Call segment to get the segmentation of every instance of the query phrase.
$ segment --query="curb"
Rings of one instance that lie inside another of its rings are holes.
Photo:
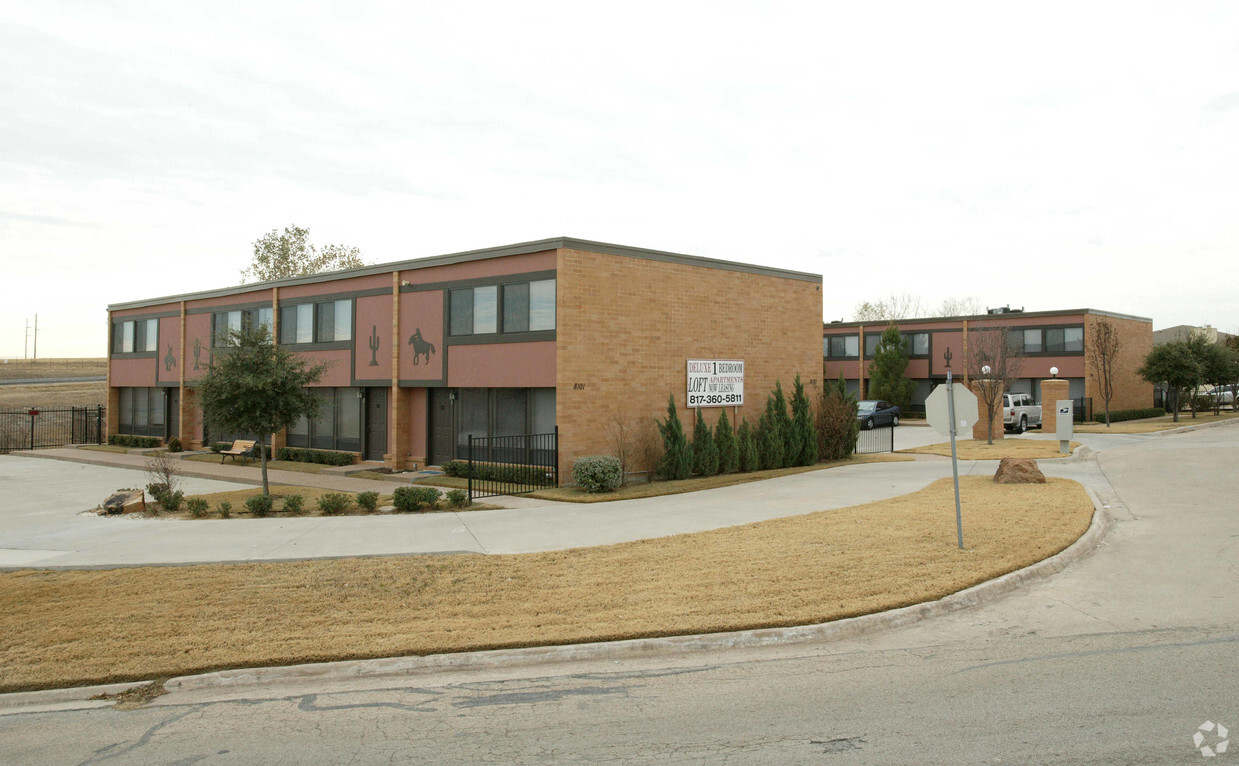
[[[442,670],[521,667],[584,660],[635,658],[679,652],[761,647],[838,640],[901,626],[990,602],[1029,583],[1051,576],[1089,555],[1107,534],[1112,524],[1095,492],[1084,487],[1095,508],[1090,525],[1083,535],[1060,553],[1029,566],[933,601],[888,611],[814,625],[559,646],[322,663],[277,667],[228,670],[169,679],[164,686],[168,692],[267,685],[290,680],[339,680],[412,675]]]
[[[1208,423],[1191,424],[1177,428],[1169,430],[1154,432],[1147,435],[1157,437],[1193,432],[1197,430],[1207,429],[1226,426],[1239,423],[1239,417],[1227,420],[1221,420]]]

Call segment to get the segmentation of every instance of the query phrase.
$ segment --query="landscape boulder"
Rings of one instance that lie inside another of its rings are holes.
[[[1001,484],[1045,483],[1046,479],[1034,460],[1026,458],[1003,458],[994,476],[994,482]]]
[[[107,498],[101,506],[106,514],[117,514],[137,512],[145,512],[146,508],[143,490],[119,490]]]

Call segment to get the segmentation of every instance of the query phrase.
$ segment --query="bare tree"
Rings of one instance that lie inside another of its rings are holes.
[[[1116,375],[1115,366],[1122,344],[1118,331],[1109,321],[1103,318],[1093,323],[1089,329],[1088,352],[1089,365],[1098,382],[1100,395],[1104,401],[1106,426],[1110,427],[1110,402],[1113,396]]]
[[[1016,338],[1005,327],[973,330],[968,333],[968,368],[970,377],[977,387],[981,406],[988,415],[988,421],[991,425],[987,433],[987,444],[993,444],[992,423],[1000,416],[1003,395],[1021,375],[1023,364],[1022,343],[1015,343]]]
[[[633,469],[637,459],[638,447],[638,433],[639,427],[637,421],[624,413],[615,413],[607,423],[607,437],[612,454],[619,461],[621,470],[621,484],[626,484],[628,475]]]
[[[887,300],[872,302],[867,301],[857,305],[854,311],[854,321],[893,321],[924,316],[926,312],[921,298],[905,293],[891,293]]]
[[[939,316],[946,317],[979,315],[985,313],[981,304],[974,296],[965,296],[961,298],[947,297],[942,303],[939,309]]]

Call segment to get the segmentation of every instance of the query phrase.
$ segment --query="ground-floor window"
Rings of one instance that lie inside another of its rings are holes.
[[[363,389],[357,387],[311,388],[319,400],[319,415],[310,421],[303,417],[287,431],[287,446],[358,452],[361,450]]]
[[[556,392],[554,388],[466,388],[458,390],[455,402],[456,428],[456,455],[467,454],[468,437],[508,436],[553,433],[555,426]]]
[[[120,387],[119,392],[118,433],[126,434],[163,437],[164,433],[166,392],[164,388],[156,387]]]

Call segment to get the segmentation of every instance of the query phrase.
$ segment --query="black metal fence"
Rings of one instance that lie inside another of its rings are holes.
[[[58,447],[73,444],[102,444],[106,418],[106,408],[102,406],[93,407],[31,408],[19,410],[0,410],[0,453],[6,453],[10,451]]]
[[[467,458],[468,495],[471,502],[476,498],[523,494],[559,485],[558,427],[553,433],[489,437],[468,437]]]
[[[894,427],[888,426],[860,430],[856,447],[856,454],[868,454],[890,452],[894,450],[893,443]]]
[[[1073,400],[1073,422],[1081,423],[1087,421],[1093,421],[1094,417],[1093,402],[1092,398],[1079,397]]]

